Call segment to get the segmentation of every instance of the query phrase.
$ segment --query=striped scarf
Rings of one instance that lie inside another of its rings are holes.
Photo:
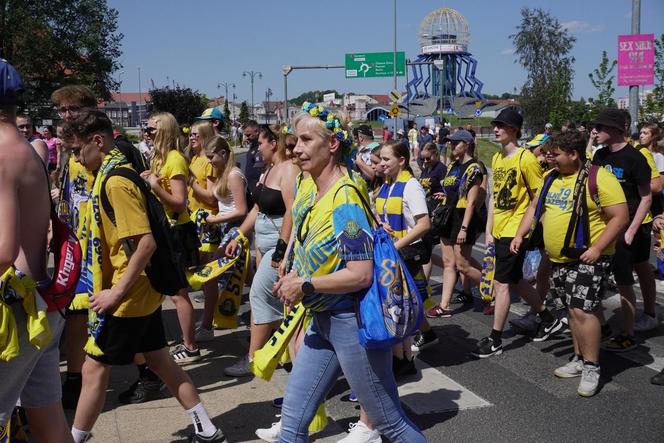
[[[398,175],[395,181],[387,180],[381,187],[376,198],[376,211],[382,223],[387,223],[393,231],[392,235],[398,239],[403,238],[407,233],[407,225],[403,213],[403,197],[406,184],[413,176],[411,172],[403,169]]]
[[[85,258],[85,264],[82,269],[81,284],[85,287],[88,297],[100,292],[103,288],[102,281],[102,251],[101,247],[102,223],[101,219],[100,198],[103,184],[109,173],[118,166],[128,163],[127,159],[115,146],[104,158],[102,165],[96,176],[82,229],[81,238],[82,253]],[[105,321],[105,314],[97,314],[94,310],[89,309],[88,313],[89,319],[88,325],[89,337],[84,349],[88,354],[99,356],[104,354],[96,343]]]

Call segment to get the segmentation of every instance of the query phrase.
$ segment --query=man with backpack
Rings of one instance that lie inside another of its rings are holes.
[[[546,174],[538,197],[534,199],[520,224],[519,229],[511,245],[512,252],[516,254],[523,246],[524,238],[530,230],[533,222],[541,219],[545,249],[552,264],[551,289],[568,309],[570,326],[574,345],[574,353],[569,363],[555,370],[554,374],[561,378],[582,377],[576,393],[585,397],[593,396],[597,389],[600,375],[599,356],[601,336],[600,305],[611,268],[616,238],[628,221],[628,211],[624,194],[617,179],[605,169],[586,162],[584,137],[578,131],[569,131],[556,135],[544,154],[553,169]]]
[[[225,442],[224,434],[211,422],[190,378],[169,356],[161,315],[162,295],[154,289],[152,282],[144,272],[158,246],[152,231],[152,219],[147,216],[148,209],[145,193],[132,180],[114,172],[118,169],[133,170],[132,165],[127,157],[114,145],[112,123],[103,112],[89,109],[65,124],[64,133],[76,157],[89,171],[97,171],[86,216],[82,242],[86,266],[85,274],[82,279],[90,296],[90,336],[85,348],[87,355],[83,368],[83,384],[71,433],[76,443],[86,441],[104,403],[111,366],[131,364],[136,353],[143,353],[148,365],[164,382],[191,417],[195,431],[192,442]],[[113,219],[101,203],[102,191],[113,209]]]
[[[534,341],[543,341],[562,328],[562,324],[545,306],[535,290],[523,277],[522,269],[525,255],[525,248],[514,254],[510,249],[510,245],[517,232],[518,226],[542,182],[542,169],[536,158],[529,150],[518,146],[523,118],[518,112],[512,109],[504,109],[492,123],[496,140],[501,146],[501,150],[495,154],[492,160],[493,189],[485,235],[487,243],[494,243],[496,267],[494,277],[495,311],[492,331],[489,336],[479,341],[476,348],[470,353],[479,358],[485,358],[502,353],[502,332],[509,312],[511,292],[516,292],[526,301],[542,320],[533,338]]]

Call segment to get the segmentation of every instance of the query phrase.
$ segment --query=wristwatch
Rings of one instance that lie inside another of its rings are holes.
[[[314,294],[315,290],[314,286],[311,282],[311,278],[312,277],[308,276],[304,278],[304,281],[301,286],[302,291],[305,296],[308,296]]]

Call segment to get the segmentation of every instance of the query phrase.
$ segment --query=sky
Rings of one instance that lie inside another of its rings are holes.
[[[222,83],[235,84],[235,89],[229,87],[229,97],[235,91],[238,101],[251,102],[251,81],[242,72],[261,72],[262,78],[254,75],[254,102],[264,101],[267,88],[273,91],[272,100],[284,100],[283,65],[343,65],[345,53],[393,51],[393,0],[339,0],[315,1],[293,0],[199,0],[186,2],[175,0],[108,0],[108,4],[119,12],[119,31],[123,34],[121,63],[124,67],[114,76],[122,82],[122,92],[138,92],[140,68],[140,90],[147,91],[153,82],[156,87],[177,84],[197,90],[211,98],[226,94]],[[510,36],[520,22],[520,11],[523,6],[542,8],[552,13],[577,39],[572,52],[575,61],[574,98],[596,96],[588,76],[599,64],[604,49],[612,60],[617,57],[617,35],[631,33],[631,0],[446,0],[397,0],[397,50],[406,52],[406,58],[415,59],[419,52],[419,25],[428,14],[442,7],[452,8],[464,15],[470,26],[471,38],[469,50],[478,61],[476,76],[484,83],[483,93],[500,94],[520,89],[527,75],[515,61]],[[297,70],[288,75],[288,97],[295,97],[305,91],[335,89],[340,92],[387,94],[393,89],[393,79],[345,79],[343,69],[330,70]],[[641,0],[641,33],[664,34],[664,0]],[[628,95],[626,87],[616,87],[616,98]],[[405,90],[405,77],[399,77],[398,89]]]

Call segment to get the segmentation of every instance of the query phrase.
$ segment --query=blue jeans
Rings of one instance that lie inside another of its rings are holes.
[[[418,443],[427,441],[416,427],[406,416],[400,405],[396,383],[392,371],[392,354],[390,349],[382,350],[367,350],[359,343],[357,322],[355,312],[336,312],[326,311],[315,314],[299,351],[291,374],[289,378],[282,409],[280,442],[287,443],[309,442],[308,427],[319,405],[323,402],[342,371],[373,425],[392,442]]]

